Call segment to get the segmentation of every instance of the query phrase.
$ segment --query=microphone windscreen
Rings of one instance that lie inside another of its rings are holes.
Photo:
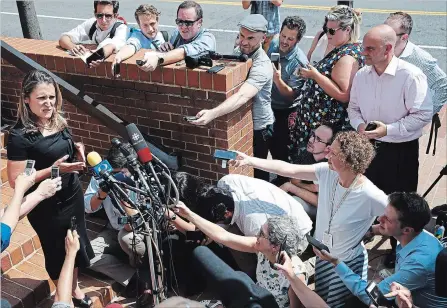
[[[152,160],[152,155],[148,146],[144,138],[139,130],[136,125],[132,123],[132,124],[127,125],[126,128],[129,138],[130,142],[137,153],[138,156],[140,160],[143,164],[148,162]]]
[[[101,156],[96,152],[92,151],[94,152],[90,152],[87,156],[87,161],[89,165],[93,167],[99,164],[102,160]]]

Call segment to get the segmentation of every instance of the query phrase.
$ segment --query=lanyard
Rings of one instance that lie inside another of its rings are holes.
[[[333,185],[332,193],[332,197],[330,202],[331,208],[331,213],[329,221],[328,232],[326,233],[330,234],[331,224],[334,217],[338,211],[340,209],[341,205],[347,197],[357,182],[359,177],[357,174],[355,178],[349,187],[343,195],[340,200],[335,207],[335,211],[334,212],[335,199],[335,195],[337,187],[338,179],[340,178],[335,178]]]

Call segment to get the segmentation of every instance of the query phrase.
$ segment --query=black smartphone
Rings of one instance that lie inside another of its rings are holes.
[[[202,242],[206,237],[206,236],[203,232],[199,231],[186,231],[186,241],[191,241],[198,242],[196,241]]]
[[[221,64],[214,66],[207,70],[207,73],[215,74],[220,71],[224,69],[225,67],[225,65],[224,64]]]
[[[32,169],[33,169],[35,164],[35,160],[27,160],[26,162],[25,171],[24,169],[24,174],[28,176],[32,173]]]
[[[283,242],[281,243],[279,251],[277,257],[277,259],[276,263],[278,264],[282,264],[283,259],[281,255],[284,250],[284,247],[287,240],[287,234]]]
[[[139,66],[143,66],[146,62],[147,61],[140,60],[136,60],[136,64]]]
[[[377,124],[375,123],[369,122],[371,123],[368,123],[365,129],[365,131],[372,131],[376,129],[377,128]]]
[[[365,290],[365,291],[369,297],[372,301],[373,304],[377,307],[387,307],[396,308],[398,307],[394,301],[395,300],[388,300],[383,294],[378,287],[375,282],[371,281],[367,286]]]
[[[184,120],[188,122],[194,121],[198,119],[198,117],[194,116],[184,116],[183,119]]]
[[[309,235],[311,234],[306,234],[306,237],[310,245],[311,245],[321,251],[322,250],[326,250],[328,253],[329,251],[328,247],[313,237]]]
[[[57,166],[52,166],[51,171],[51,179],[53,179],[59,177],[59,167]]]
[[[90,55],[86,60],[87,65],[91,65],[89,64],[93,61],[101,60],[104,60],[105,56],[103,48],[99,49]]]
[[[77,223],[76,216],[72,216],[71,219],[71,223],[70,228],[72,232],[76,230],[77,228]]]
[[[237,158],[237,153],[232,151],[222,150],[220,150],[216,149],[214,154],[214,158],[218,159],[229,160],[233,160]]]
[[[278,69],[279,69],[280,54],[278,53],[272,53],[270,58],[272,63],[273,63],[277,70]]]
[[[120,64],[118,63],[116,63],[113,68],[113,74],[115,77],[119,77],[120,73]]]

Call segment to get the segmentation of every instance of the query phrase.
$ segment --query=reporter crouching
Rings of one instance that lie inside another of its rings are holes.
[[[90,307],[91,299],[82,292],[77,283],[77,269],[89,266],[90,258],[94,256],[86,231],[83,203],[83,192],[77,173],[85,167],[84,149],[82,144],[74,142],[68,129],[68,125],[61,112],[62,98],[58,85],[50,75],[42,71],[35,70],[28,73],[23,80],[21,98],[18,110],[17,122],[11,131],[8,140],[8,177],[11,187],[15,187],[15,179],[25,169],[26,160],[35,160],[36,177],[35,181],[38,183],[50,177],[51,166],[58,166],[62,179],[62,188],[55,196],[43,201],[28,214],[28,219],[39,237],[45,258],[45,267],[51,279],[57,283],[65,257],[65,242],[66,230],[70,228],[72,216],[76,217],[80,243],[80,249],[77,255],[73,277],[73,303],[78,307]],[[33,191],[37,188],[37,183],[29,191]]]

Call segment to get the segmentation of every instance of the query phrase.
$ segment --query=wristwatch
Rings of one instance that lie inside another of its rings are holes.
[[[97,194],[97,198],[100,200],[104,200],[108,197],[107,196],[103,198],[101,198],[100,193],[98,190]]]
[[[158,59],[158,61],[157,65],[159,66],[163,64],[164,62],[164,58],[161,56],[157,55]]]

